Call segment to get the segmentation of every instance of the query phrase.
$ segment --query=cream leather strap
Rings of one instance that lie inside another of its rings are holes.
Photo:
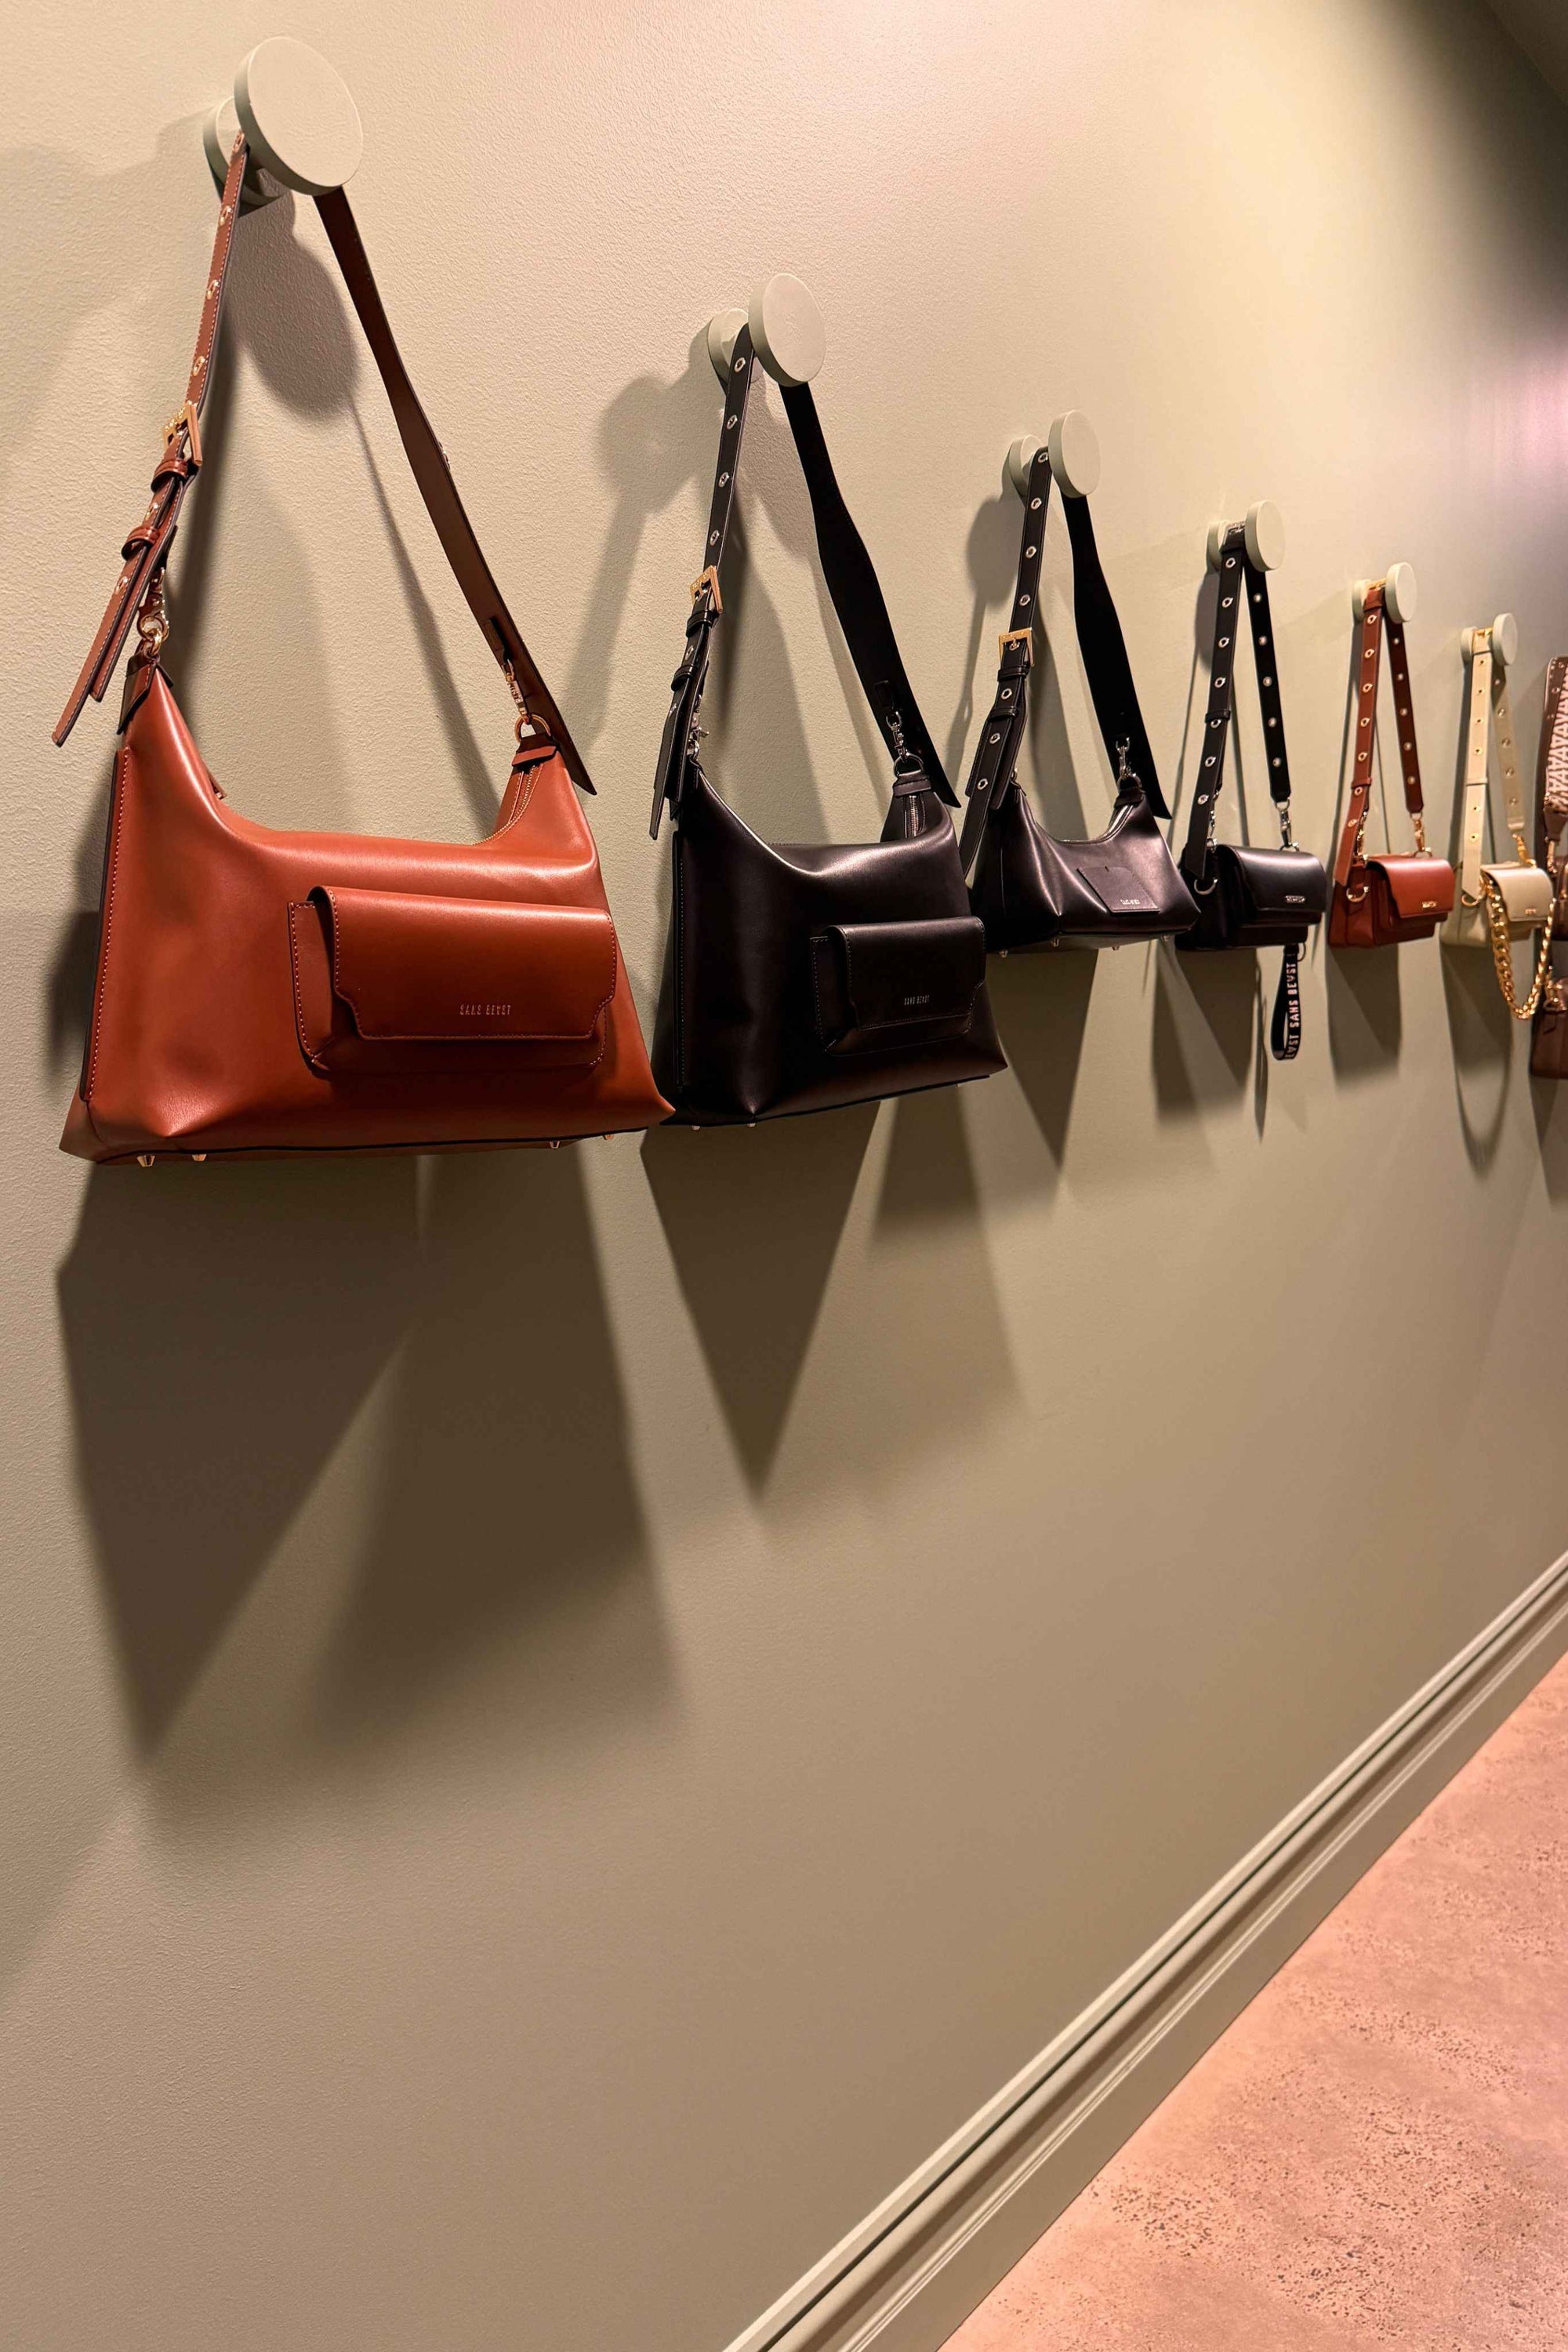
[[[1471,656],[1460,839],[1458,874],[1460,905],[1472,908],[1479,906],[1483,893],[1481,871],[1489,771],[1489,705],[1492,693],[1495,667],[1490,648],[1478,631]],[[1500,678],[1505,698],[1507,684]]]
[[[1478,907],[1483,895],[1483,854],[1488,784],[1488,702],[1496,731],[1507,825],[1521,864],[1528,860],[1525,804],[1519,750],[1505,667],[1492,652],[1489,633],[1479,629],[1473,634],[1458,877],[1460,902],[1465,907]]]

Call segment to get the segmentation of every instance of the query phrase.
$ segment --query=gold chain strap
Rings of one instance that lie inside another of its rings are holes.
[[[1500,992],[1513,1019],[1521,1023],[1532,1019],[1541,1003],[1547,979],[1557,905],[1555,898],[1542,931],[1539,953],[1531,987],[1523,1003],[1516,996],[1509,922],[1504,897],[1494,876],[1484,875],[1485,905],[1494,962]]]

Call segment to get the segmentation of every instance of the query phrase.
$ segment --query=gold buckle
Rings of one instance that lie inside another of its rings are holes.
[[[184,431],[186,436],[190,459],[193,466],[199,469],[203,461],[197,414],[194,402],[187,398],[181,409],[163,429],[163,444],[166,451]]]
[[[705,587],[710,590],[716,613],[721,614],[723,609],[717,568],[710,564],[691,585],[690,593],[692,601],[696,602]]]
[[[1024,646],[1032,662],[1032,628],[1003,632],[998,638],[999,659],[1005,659],[1007,646],[1011,644],[1016,643]]]

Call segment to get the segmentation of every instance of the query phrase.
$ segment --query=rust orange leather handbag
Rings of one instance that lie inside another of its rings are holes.
[[[61,1148],[99,1161],[506,1148],[649,1127],[669,1111],[654,1084],[588,827],[573,785],[593,790],[574,746],[496,586],[395,347],[345,194],[337,188],[316,200],[438,537],[517,703],[517,749],[493,832],[466,845],[271,830],[237,813],[207,772],[163,671],[164,571],[184,500],[203,462],[200,432],[247,159],[243,137],[232,151],[185,403],[166,433],[146,512],[124,543],[122,572],[54,739],[63,743],[89,696],[101,700],[134,620],[139,639],[127,670],[105,866],[94,1003],[80,1080]]]

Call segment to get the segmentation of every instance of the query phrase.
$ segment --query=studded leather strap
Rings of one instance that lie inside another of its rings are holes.
[[[1355,735],[1352,780],[1333,870],[1334,884],[1342,889],[1348,884],[1353,867],[1363,865],[1362,835],[1371,794],[1382,641],[1385,625],[1398,729],[1397,735],[1405,798],[1419,845],[1424,844],[1424,810],[1406,646],[1402,625],[1386,615],[1382,582],[1368,587],[1358,633]]]
[[[521,633],[509,613],[462,506],[444,453],[419,402],[397,349],[346,196],[340,187],[316,197],[317,207],[389,397],[401,438],[441,545],[491,651],[529,707],[523,730],[533,736],[547,729],[578,786],[593,791],[586,770]],[[137,611],[154,590],[167,563],[184,499],[201,465],[199,419],[210,380],[247,153],[242,133],[231,152],[184,406],[169,428],[154,474],[149,509],[124,543],[124,567],[53,740],[63,744],[89,698],[101,700]]]
[[[1271,798],[1282,814],[1289,809],[1290,783],[1266,573],[1247,556],[1244,527],[1234,524],[1222,536],[1209,689],[1200,767],[1180,866],[1191,885],[1202,890],[1207,884],[1217,804],[1223,784],[1226,745],[1235,707],[1235,665],[1239,648],[1237,604],[1245,595],[1253,641]]]
[[[1048,445],[1041,445],[1032,461],[1025,489],[1020,548],[1009,626],[1000,639],[1000,661],[994,703],[983,727],[968,782],[961,854],[966,874],[973,867],[991,810],[1000,805],[1013,782],[1023,742],[1050,481]],[[1157,816],[1170,814],[1160,787],[1116,609],[1100,561],[1087,498],[1063,495],[1073,559],[1075,625],[1093,706],[1108,755],[1125,793],[1135,784]]]

